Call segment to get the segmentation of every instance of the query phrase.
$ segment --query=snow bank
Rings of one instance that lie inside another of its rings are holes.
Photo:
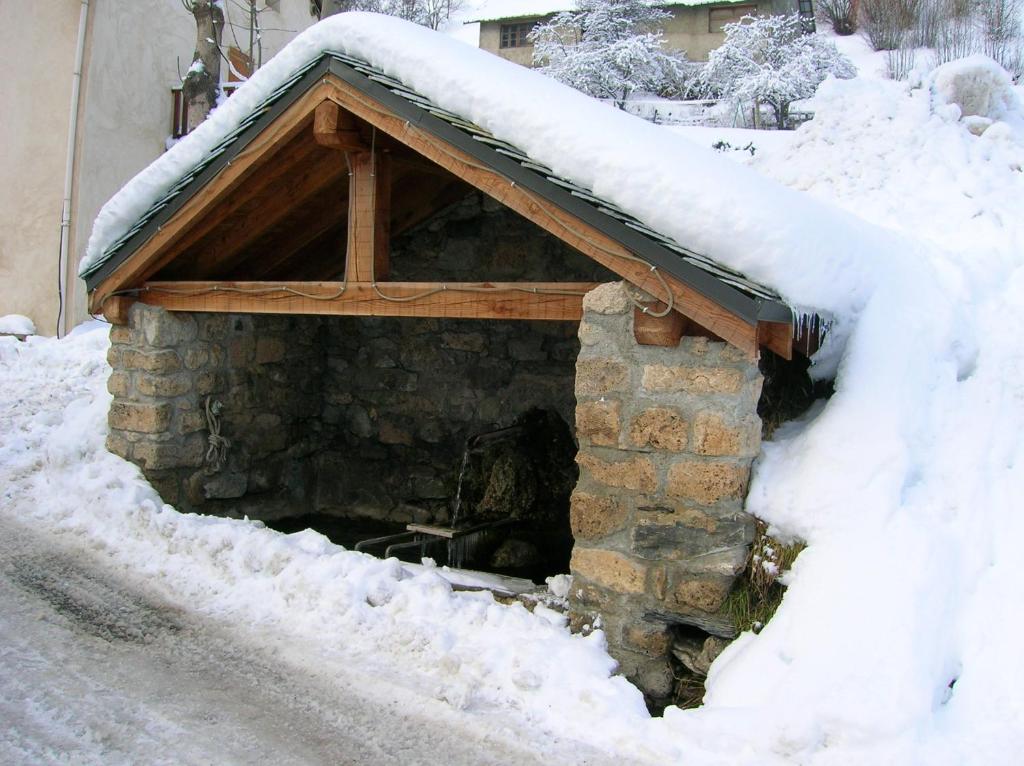
[[[945,86],[910,90],[905,84],[855,81],[829,83],[817,94],[815,121],[800,129],[788,150],[751,163],[766,174],[927,243],[929,247],[888,253],[887,274],[867,302],[850,335],[833,398],[804,421],[785,430],[762,452],[747,508],[770,521],[778,534],[803,537],[810,545],[798,559],[784,603],[764,633],[738,641],[713,667],[708,710],[754,709],[796,760],[850,763],[1009,763],[1024,744],[1024,666],[1017,640],[1024,627],[1024,582],[1016,571],[1017,549],[1024,536],[1024,447],[1019,436],[1024,428],[1024,346],[1013,326],[1024,318],[1024,144],[1019,107],[1009,105],[1002,121],[976,137],[954,109],[932,100]],[[953,71],[978,71],[971,63]],[[983,91],[996,78],[983,77]]]
[[[994,60],[984,55],[979,54],[947,63],[934,70],[929,79],[930,87],[938,103],[956,105],[963,116],[978,116],[993,120],[1020,119],[1020,102],[1014,88],[1011,76]]]
[[[15,314],[11,314],[0,317],[0,335],[4,334],[15,335],[33,335],[37,332],[35,326],[31,319],[23,315]]]
[[[464,116],[514,144],[561,175],[580,183],[688,246],[779,290],[791,303],[849,317],[857,312],[877,276],[873,265],[886,250],[913,248],[912,242],[894,242],[894,235],[873,230],[853,217],[784,188],[701,147],[678,141],[659,127],[611,108],[540,74],[399,19],[361,13],[335,15],[305,31],[258,72],[194,132],[130,181],[98,214],[81,269],[85,269],[157,199],[289,75],[327,50],[338,50],[369,61],[446,108]],[[721,219],[728,210],[728,225],[708,225]]]

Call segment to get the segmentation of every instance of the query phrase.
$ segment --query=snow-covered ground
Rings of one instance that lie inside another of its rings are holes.
[[[754,272],[798,302],[832,310],[837,328],[819,371],[838,371],[835,396],[764,447],[747,507],[770,522],[777,534],[806,539],[778,614],[759,635],[744,635],[713,665],[705,707],[649,719],[636,691],[614,676],[600,636],[570,636],[558,614],[499,605],[485,594],[454,593],[437,572],[412,570],[338,549],[311,532],[286,537],[251,523],[185,516],[162,504],[133,467],[105,452],[104,334],[93,329],[62,341],[0,339],[0,512],[27,520],[66,546],[91,552],[124,577],[142,578],[172,604],[238,628],[293,638],[306,668],[350,663],[482,722],[498,719],[531,726],[525,740],[557,761],[575,739],[613,757],[694,764],[1016,763],[1024,744],[1024,658],[1017,645],[1024,623],[1024,582],[1017,563],[1024,529],[1024,348],[1014,324],[1024,317],[1024,119],[1019,94],[1003,82],[986,107],[992,125],[962,119],[946,76],[918,88],[866,78],[825,84],[815,101],[816,120],[740,166],[654,126],[632,129],[624,115],[606,119],[552,84],[539,101],[546,118],[580,110],[552,128],[533,120],[517,74],[493,99],[482,90],[489,77],[512,71],[486,62],[455,82],[440,75],[462,56],[446,47],[414,72],[416,48],[361,21],[347,21],[352,53],[394,56],[392,68],[443,105],[469,115],[582,183],[587,183],[689,243],[691,234],[731,265]],[[109,240],[140,199],[124,199],[111,210],[95,246]],[[610,151],[607,163],[588,166],[565,148],[582,144],[590,151],[630,145],[629,158]],[[711,209],[730,211],[736,221],[726,231],[696,231]],[[134,192],[158,194],[169,174],[150,173]],[[602,135],[595,124],[622,128],[636,143]],[[203,133],[210,139],[230,126],[230,110]],[[646,176],[621,178],[612,161],[627,162]],[[305,56],[319,43],[308,37],[295,49]]]

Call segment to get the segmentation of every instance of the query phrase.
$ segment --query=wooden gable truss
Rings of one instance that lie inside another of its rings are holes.
[[[391,237],[421,222],[471,189],[483,192],[656,298],[659,302],[638,310],[637,335],[641,342],[672,345],[687,328],[720,337],[754,356],[762,346],[790,359],[794,348],[809,352],[794,335],[791,311],[780,302],[749,296],[711,274],[678,260],[678,265],[652,249],[629,246],[643,237],[612,219],[573,214],[585,201],[551,184],[542,185],[523,175],[514,159],[465,139],[465,134],[400,97],[334,57],[309,75],[310,86],[254,129],[251,139],[205,179],[196,178],[194,191],[161,221],[158,217],[117,255],[87,275],[91,311],[123,323],[130,303],[135,300],[177,311],[569,320],[582,318],[582,296],[596,284],[547,282],[489,283],[389,282],[389,247]],[[322,244],[316,257],[305,256],[317,242]],[[398,185],[407,192],[391,194]]]

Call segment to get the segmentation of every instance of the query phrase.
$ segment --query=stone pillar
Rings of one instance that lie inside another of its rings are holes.
[[[633,337],[633,304],[623,282],[597,287],[585,298],[576,381],[579,481],[572,498],[571,516],[574,545],[571,568],[575,581],[569,598],[577,625],[598,619],[623,673],[656,701],[668,700],[674,680],[669,660],[673,625],[691,625],[712,633],[727,633],[728,620],[717,614],[738,574],[744,569],[754,530],[753,519],[742,511],[752,460],[760,449],[761,423],[756,413],[762,380],[755,361],[730,345],[703,337],[683,337],[678,347],[640,346]]]
[[[174,314],[136,302],[131,308],[128,325],[111,327],[108,360],[112,368],[107,388],[114,397],[108,415],[107,449],[138,465],[166,502],[177,504],[182,500],[178,476],[181,471],[193,471],[203,465],[207,444],[201,398],[214,390],[214,379],[199,372],[210,363],[209,354],[197,339],[198,329],[195,319],[189,314]]]
[[[107,386],[114,398],[109,413],[108,450],[138,465],[166,502],[181,510],[261,518],[310,512],[314,481],[312,456],[321,440],[320,415],[322,404],[323,350],[317,342],[320,318],[171,312],[137,302],[131,309],[127,326],[112,326],[108,359],[113,370]],[[220,457],[209,453],[211,431],[206,412],[207,398],[219,404],[216,416],[221,433],[231,443]]]

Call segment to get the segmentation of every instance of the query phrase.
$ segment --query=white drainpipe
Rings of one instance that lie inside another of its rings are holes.
[[[62,321],[67,330],[69,307],[68,275],[65,271],[64,264],[69,263],[69,246],[75,157],[77,140],[77,125],[79,108],[81,80],[84,58],[86,34],[90,5],[90,0],[81,0],[80,18],[72,84],[64,190],[62,206],[59,261],[58,272],[61,311],[58,316],[56,334],[60,337]]]

